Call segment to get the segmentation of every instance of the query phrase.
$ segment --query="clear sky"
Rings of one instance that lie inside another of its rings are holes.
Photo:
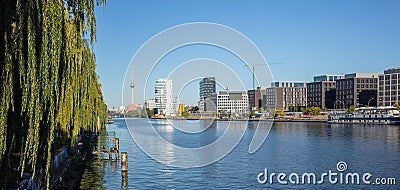
[[[160,32],[176,25],[192,22],[209,22],[222,24],[237,30],[252,40],[269,62],[282,62],[279,64],[270,66],[275,81],[311,81],[314,75],[325,74],[342,74],[355,72],[366,73],[382,73],[384,69],[400,66],[400,1],[396,0],[283,0],[270,1],[266,0],[254,1],[211,0],[193,1],[152,1],[109,0],[104,10],[97,8],[97,41],[95,48],[97,63],[97,69],[102,87],[105,100],[109,107],[116,107],[122,104],[122,90],[126,71],[135,52],[150,38]],[[178,65],[191,59],[208,57],[226,63],[232,63],[236,61],[225,52],[214,47],[194,46],[178,50],[162,60],[163,64],[153,73],[148,84],[153,84],[157,77],[164,78]],[[198,80],[193,79],[182,91],[180,99],[183,104],[195,104],[198,99]],[[251,88],[251,77],[247,75],[242,63],[227,65],[240,75],[245,88]],[[145,95],[135,92],[135,103],[141,103],[146,98],[153,97],[153,88],[151,85]],[[223,79],[223,76],[216,76],[218,81]],[[222,88],[233,84],[221,84]],[[135,83],[145,83],[139,80]]]

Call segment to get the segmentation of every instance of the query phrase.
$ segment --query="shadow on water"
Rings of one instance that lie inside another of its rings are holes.
[[[97,157],[93,157],[91,161],[90,160],[86,166],[86,167],[82,176],[82,179],[80,183],[80,189],[106,189],[103,185],[104,183],[105,185],[106,181],[104,178],[105,169],[107,166],[107,161],[101,159]]]

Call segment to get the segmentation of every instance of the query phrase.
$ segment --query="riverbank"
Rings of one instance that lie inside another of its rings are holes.
[[[91,160],[95,156],[91,152],[91,142],[97,140],[97,135],[92,133],[84,134],[81,142],[76,146],[71,148],[71,152],[75,152],[75,154],[69,157],[62,163],[60,167],[55,170],[52,176],[52,184],[50,189],[66,189],[71,190],[80,188],[80,182],[87,162]]]
[[[53,190],[58,189],[79,189],[79,183],[82,176],[84,167],[89,159],[93,157],[91,153],[91,149],[90,145],[92,140],[95,140],[97,135],[90,133],[84,133],[79,138],[79,143],[73,146],[64,146],[58,150],[56,155],[53,158],[52,164],[53,170],[51,171],[50,184],[49,189]],[[24,176],[19,183],[19,177],[15,175],[15,180],[16,184],[10,184],[7,189],[44,189],[46,185],[40,183],[39,179],[43,178],[42,173],[44,172],[38,172],[34,178],[30,178],[32,174],[28,173],[24,174]]]
[[[272,118],[223,118],[211,117],[193,116],[189,116],[185,117],[181,116],[154,116],[150,118],[154,119],[161,119],[182,120],[206,120],[227,121],[263,121],[284,122],[320,122],[324,123],[328,121],[328,116],[326,115],[320,115],[316,116],[309,116],[305,117],[293,116],[287,116]]]

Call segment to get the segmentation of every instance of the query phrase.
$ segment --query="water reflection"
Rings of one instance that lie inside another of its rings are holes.
[[[94,158],[86,167],[82,176],[82,178],[80,184],[80,189],[105,189],[107,188],[102,185],[106,183],[106,179],[104,179],[106,165],[104,164],[104,160],[98,158]]]
[[[121,187],[124,187],[122,188],[127,187],[128,187],[128,172],[122,172]]]

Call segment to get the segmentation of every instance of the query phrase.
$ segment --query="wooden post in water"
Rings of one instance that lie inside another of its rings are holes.
[[[128,167],[127,166],[127,152],[122,152],[121,155],[121,168],[122,172],[127,172]]]
[[[116,150],[115,154],[116,160],[119,160],[119,138],[115,138],[115,150],[116,148],[115,152]]]

